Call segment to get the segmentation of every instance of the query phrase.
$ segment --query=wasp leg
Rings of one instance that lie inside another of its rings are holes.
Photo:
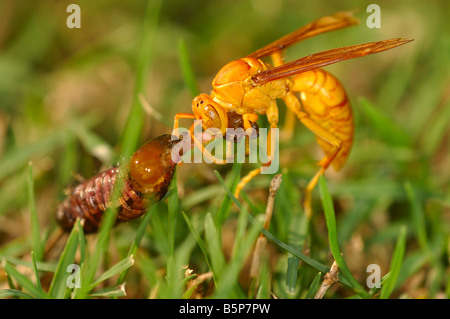
[[[242,115],[242,118],[244,122],[244,129],[246,130],[253,127],[252,126],[251,123],[255,123],[258,119],[259,118],[258,114],[252,113],[247,113]]]
[[[189,131],[192,139],[195,145],[196,146],[200,149],[204,157],[208,158],[209,161],[214,164],[221,165],[227,164],[227,161],[222,159],[218,158],[211,154],[211,152],[206,149],[202,143],[197,137],[195,133],[194,134],[195,126],[194,128],[195,122],[191,127]],[[210,139],[210,138],[211,137],[207,138]],[[203,132],[202,135],[203,137]]]
[[[266,113],[268,119],[271,127],[268,134],[267,141],[267,154],[269,159],[267,163],[264,163],[263,166],[270,166],[273,157],[272,150],[272,143],[271,139],[272,135],[272,129],[277,129],[278,115],[278,109],[275,100],[274,100],[267,110]],[[234,194],[237,199],[241,191],[250,180],[261,173],[261,166],[248,173],[245,177],[241,179],[237,186]],[[252,126],[248,122],[246,125],[244,121],[244,129],[246,129]],[[243,117],[247,114],[244,114],[243,116]],[[245,126],[248,125],[248,127]]]
[[[308,114],[302,111],[298,100],[291,91],[284,99],[289,109],[296,114],[297,118],[310,130],[319,137],[328,143],[333,146],[333,150],[326,155],[317,163],[320,167],[319,171],[315,175],[309,183],[305,191],[304,208],[306,217],[310,218],[312,213],[311,204],[311,195],[320,177],[330,165],[336,157],[339,152],[342,148],[342,141],[336,137],[326,129],[321,126],[309,118]]]
[[[284,140],[288,140],[292,139],[295,127],[295,115],[289,108],[287,109],[286,110],[285,119],[283,129],[280,135],[280,139]],[[271,57],[274,67],[280,66],[284,64],[284,59],[283,52],[281,51],[277,51],[272,54]]]
[[[172,134],[178,136],[179,136],[179,130],[178,132],[179,124],[179,120],[182,119],[196,119],[195,115],[187,113],[176,113],[174,117],[174,121],[173,130]],[[177,165],[181,166],[183,163],[183,161],[180,161]],[[191,129],[193,128],[193,125],[192,124]],[[190,134],[192,138],[192,136],[194,135]]]
[[[245,113],[247,114],[243,114],[242,118],[244,122],[244,129],[247,133],[247,130],[252,128],[251,122],[252,123],[256,123],[258,119],[259,116],[257,114],[253,113]],[[247,137],[246,138],[244,134],[245,140],[245,155],[248,156],[250,152],[249,149],[250,136]]]
[[[179,120],[182,119],[196,119],[195,115],[187,113],[176,113],[174,117],[174,126],[173,128],[174,134],[178,136]]]
[[[190,127],[189,132],[189,134],[191,138],[191,139],[197,147],[201,150],[203,155],[209,159],[212,163],[220,165],[226,164],[226,161],[225,161],[214,156],[207,150],[205,148],[201,141],[195,136],[194,131],[195,127],[195,123]],[[181,119],[196,119],[195,115],[187,113],[177,113],[174,117],[174,125],[173,134],[178,135],[179,121]],[[183,161],[179,161],[178,165],[182,165]],[[203,139],[203,132],[202,134],[202,141]]]
[[[284,141],[289,140],[293,138],[295,127],[295,116],[293,112],[291,110],[287,109],[286,111],[284,123],[282,133],[281,131],[280,138]]]
[[[251,171],[243,178],[241,180],[238,184],[235,191],[234,196],[239,199],[239,195],[241,191],[245,186],[245,185],[249,183],[252,178],[253,180],[253,178],[261,173],[261,167],[259,167]]]

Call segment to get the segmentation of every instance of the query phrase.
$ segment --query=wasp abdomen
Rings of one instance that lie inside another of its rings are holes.
[[[331,74],[321,69],[316,69],[311,71],[298,74],[294,78],[294,85],[293,90],[300,93],[300,99],[305,112],[309,114],[310,118],[327,130],[342,142],[342,148],[332,163],[336,169],[340,169],[346,161],[349,155],[353,142],[354,128],[353,119],[353,115],[349,100],[344,88],[337,78]],[[327,155],[333,151],[333,146],[318,136],[317,141]]]

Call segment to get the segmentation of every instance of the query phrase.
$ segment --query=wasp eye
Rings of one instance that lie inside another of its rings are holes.
[[[217,114],[214,109],[209,106],[208,106],[206,107],[205,108],[206,113],[207,111],[208,117],[212,120],[214,120],[216,118]]]
[[[211,127],[219,128],[221,127],[221,123],[220,118],[215,108],[211,105],[206,105],[204,108],[204,120],[206,123],[207,127]]]
[[[220,105],[214,101],[212,97],[205,94],[201,94],[195,98],[192,103],[193,109],[194,114],[197,120],[202,120],[202,125],[203,129],[214,128],[222,129],[226,128],[226,111],[221,109]]]

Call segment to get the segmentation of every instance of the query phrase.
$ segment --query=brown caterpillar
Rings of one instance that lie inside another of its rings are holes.
[[[103,215],[107,208],[113,207],[117,208],[117,223],[140,217],[146,212],[149,205],[162,199],[166,194],[176,166],[180,159],[180,154],[172,152],[173,147],[181,140],[166,134],[152,139],[134,153],[125,170],[122,191],[115,205],[112,200],[114,186],[119,178],[119,167],[115,167],[102,172],[73,188],[66,199],[57,208],[56,218],[63,230],[67,231],[71,230],[77,218],[84,220],[84,233],[96,232],[100,224]]]

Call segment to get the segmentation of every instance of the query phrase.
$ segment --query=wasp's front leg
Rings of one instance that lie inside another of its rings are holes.
[[[268,161],[261,166],[267,167],[271,165],[273,157],[274,156],[273,151],[274,151],[272,147],[273,143],[277,143],[280,141],[272,141],[272,137],[273,135],[272,130],[277,129],[278,117],[278,110],[275,99],[266,110],[266,115],[270,124],[269,132],[267,138],[267,149]],[[247,184],[255,177],[261,173],[262,167],[258,167],[248,173],[245,177],[241,179],[237,186],[234,194],[237,199],[241,191],[245,186]]]

